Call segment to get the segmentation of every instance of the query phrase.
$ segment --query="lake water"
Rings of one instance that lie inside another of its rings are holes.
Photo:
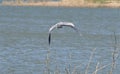
[[[0,73],[3,74],[45,74],[47,73],[47,69],[50,68],[49,73],[54,74],[54,72],[60,72],[57,74],[68,74],[65,72],[75,72],[78,74],[83,74],[86,72],[86,68],[89,62],[90,61],[90,65],[88,69],[88,74],[92,74],[95,70],[97,65],[97,63],[99,68],[106,66],[100,70],[99,70],[97,74],[109,74],[111,67],[112,59],[112,55],[114,48],[115,43],[114,36],[114,32],[116,33],[117,43],[117,51],[115,54],[116,56],[119,55],[120,37],[120,9],[118,8],[80,8],[48,7],[19,7],[5,6],[1,6],[0,9]],[[48,41],[48,31],[50,27],[60,21],[66,21],[74,23],[78,28],[82,34],[84,36],[81,36],[81,37],[70,28],[65,27],[61,29],[52,31],[52,40],[51,45],[49,48]],[[114,70],[113,69],[113,74],[119,74],[120,70],[120,57],[118,56],[116,60],[116,66]],[[92,59],[89,60],[92,53],[93,53]]]

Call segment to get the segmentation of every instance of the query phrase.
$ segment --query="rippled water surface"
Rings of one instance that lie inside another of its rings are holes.
[[[91,61],[88,70],[88,74],[92,74],[94,72],[97,65],[99,63],[99,67],[107,65],[106,67],[99,71],[98,70],[98,74],[109,74],[111,67],[109,64],[113,63],[112,62],[112,55],[114,48],[115,43],[114,36],[114,32],[116,33],[117,43],[117,50],[118,50],[115,55],[120,55],[119,53],[120,39],[120,9],[118,8],[80,8],[48,7],[19,7],[1,6],[0,9],[0,73],[3,74],[46,74],[48,70],[46,69],[50,68],[49,73],[54,74],[54,72],[58,72],[63,74],[67,74],[67,71],[71,72],[71,73],[75,71],[79,74],[84,74],[86,69],[86,67],[89,61]],[[50,27],[60,21],[64,21],[73,22],[79,29],[83,36],[81,36],[81,37],[70,28],[65,27],[61,29],[57,30],[54,30],[54,32],[52,32],[52,42],[50,48],[48,45],[48,31]],[[119,64],[120,59],[118,56],[116,62],[116,67],[113,71],[113,74],[119,74],[120,70],[120,62]],[[91,60],[89,60],[92,53],[93,52],[94,53]]]

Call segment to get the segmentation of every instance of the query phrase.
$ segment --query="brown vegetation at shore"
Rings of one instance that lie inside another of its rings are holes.
[[[88,1],[90,0],[70,0],[72,1],[67,0],[63,0],[61,1],[47,1],[39,2],[41,1],[37,2],[24,2],[22,1],[18,2],[8,1],[10,2],[6,1],[3,1],[1,5],[14,6],[60,6],[73,7],[120,7],[120,3],[115,1],[111,1],[111,2],[108,1],[107,3],[107,1],[103,3],[99,2],[101,1],[95,2],[92,0]]]

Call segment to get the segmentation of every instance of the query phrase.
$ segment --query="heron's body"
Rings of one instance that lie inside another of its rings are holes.
[[[73,23],[69,22],[60,22],[52,26],[49,30],[49,36],[48,41],[50,46],[51,38],[51,34],[52,30],[56,29],[61,28],[64,26],[70,27],[73,28],[77,33],[78,31],[78,30]]]

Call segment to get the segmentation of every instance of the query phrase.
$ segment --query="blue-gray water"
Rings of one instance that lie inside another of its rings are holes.
[[[89,69],[88,70],[88,74],[92,74],[95,70],[97,63],[99,63],[99,67],[107,65],[112,63],[112,55],[114,48],[114,32],[116,33],[117,41],[117,50],[119,50],[120,46],[119,41],[120,43],[120,9],[118,8],[112,9],[114,8],[74,8],[52,7],[17,7],[1,6],[0,9],[0,73],[3,74],[45,74],[47,70],[46,70],[49,66],[51,74],[58,71],[63,74],[67,71],[67,68],[70,72],[77,71],[78,73],[84,74],[87,65],[89,61],[90,56],[93,51],[93,49],[96,49],[92,58]],[[49,49],[48,42],[48,31],[50,27],[60,21],[64,21],[73,22],[79,29],[83,36],[81,36],[81,37],[70,28],[65,27],[61,29],[52,31],[52,39],[51,46]],[[113,70],[113,74],[119,74],[120,70],[120,58],[118,57],[116,61],[116,67],[114,71]],[[99,71],[98,70],[98,74],[107,74],[110,72],[111,66],[106,66],[106,67]],[[46,64],[47,54],[49,57],[49,65],[48,63]],[[48,53],[48,48],[50,51],[50,53]],[[120,55],[117,51],[116,55],[118,54]]]

